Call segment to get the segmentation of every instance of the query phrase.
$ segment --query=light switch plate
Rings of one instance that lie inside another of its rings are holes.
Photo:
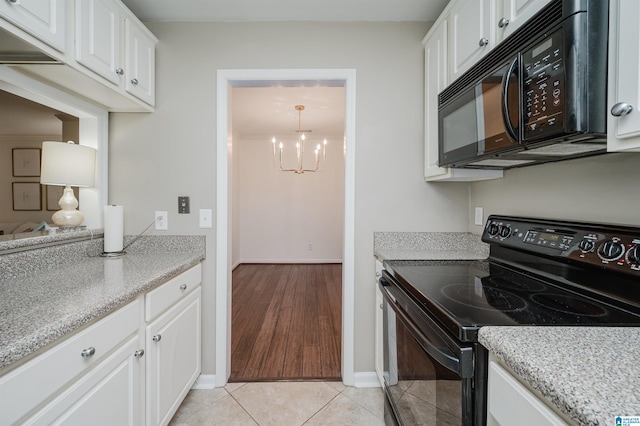
[[[200,209],[199,212],[199,227],[202,228],[212,228],[212,209]]]

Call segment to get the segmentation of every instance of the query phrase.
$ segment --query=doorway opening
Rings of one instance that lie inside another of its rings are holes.
[[[232,266],[231,382],[282,380],[340,380],[342,263],[344,208],[344,136],[345,98],[343,82],[322,85],[286,87],[235,87],[231,88],[233,137],[232,160]]]
[[[217,99],[217,203],[216,262],[216,373],[215,380],[216,386],[223,386],[229,379],[231,372],[232,277],[233,263],[233,181],[234,171],[233,167],[234,137],[232,115],[233,108],[232,89],[238,87],[252,87],[285,86],[289,87],[308,86],[343,86],[345,94],[344,125],[344,140],[342,148],[344,155],[344,204],[342,252],[343,258],[341,275],[342,279],[341,373],[343,384],[353,385],[354,377],[354,262],[354,233],[355,141],[355,70],[218,70]]]

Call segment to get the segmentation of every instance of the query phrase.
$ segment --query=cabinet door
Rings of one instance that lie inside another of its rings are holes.
[[[384,386],[383,371],[384,373],[384,365],[383,354],[384,349],[383,310],[383,296],[378,286],[378,281],[381,276],[383,267],[380,261],[376,260],[376,274],[375,287],[376,291],[375,320],[375,369],[381,386]]]
[[[450,82],[457,78],[474,64],[492,48],[495,42],[495,33],[493,24],[495,11],[495,0],[461,0],[452,7],[449,17],[449,38]]]
[[[446,174],[448,168],[438,167],[438,94],[446,87],[447,81],[447,29],[448,21],[444,20],[440,25],[440,28],[435,30],[425,44],[425,178]]]
[[[155,104],[155,42],[140,28],[138,24],[128,19],[125,19],[125,45],[126,51],[125,74],[126,81],[125,88],[128,92],[151,105]]]
[[[114,84],[120,84],[120,75],[123,71],[121,67],[121,48],[120,44],[121,22],[118,4],[111,0],[76,0],[76,61]]]
[[[640,16],[640,2],[636,0],[620,0],[611,2],[610,19],[610,31],[609,90],[608,151],[640,151],[640,83],[638,78],[640,71],[640,30],[638,23]],[[614,113],[614,108],[622,107],[622,104],[627,104],[633,108],[625,114]]]
[[[69,425],[99,425],[125,425],[136,426],[143,423],[143,385],[144,357],[134,355],[141,348],[142,340],[139,336],[135,336],[102,363],[85,376],[78,380],[67,390],[28,420],[27,424],[56,425],[60,424]]]
[[[16,1],[14,2],[6,0],[0,2],[0,15],[47,44],[61,52],[65,52],[66,42],[66,0]]]
[[[498,37],[499,41],[507,37],[512,33],[520,26],[533,16],[537,12],[552,0],[502,0],[502,16],[498,17],[496,25],[498,26]]]
[[[169,422],[198,376],[201,368],[200,325],[201,310],[200,306],[201,292],[200,286],[188,296],[148,326],[146,332],[147,363],[146,370],[147,425],[165,425]]]

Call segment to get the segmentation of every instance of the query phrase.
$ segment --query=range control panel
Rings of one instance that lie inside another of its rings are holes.
[[[513,248],[534,253],[542,254],[553,257],[564,258],[640,275],[640,228],[634,228],[622,226],[590,224],[579,222],[571,222],[489,216],[482,237],[484,242]]]

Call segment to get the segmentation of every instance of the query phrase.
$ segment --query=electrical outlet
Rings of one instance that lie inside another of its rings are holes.
[[[212,210],[210,209],[200,209],[199,212],[199,227],[202,228],[212,228]]]
[[[155,214],[155,229],[158,230],[168,230],[168,212],[166,211],[156,211]]]
[[[475,225],[483,225],[483,207],[475,207],[475,216],[474,221]]]

